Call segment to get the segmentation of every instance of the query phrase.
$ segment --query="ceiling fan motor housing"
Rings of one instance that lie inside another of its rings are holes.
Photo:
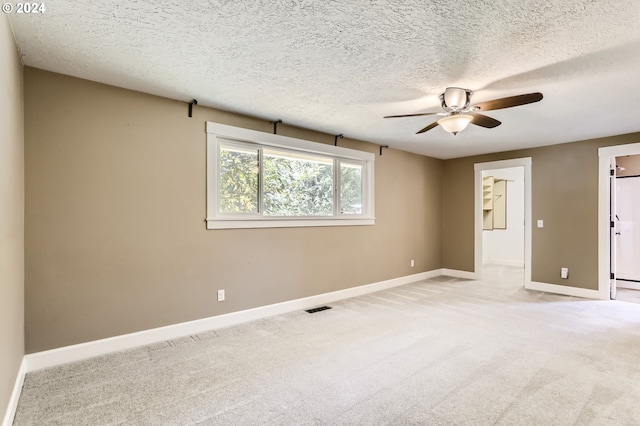
[[[456,87],[449,87],[440,96],[442,107],[445,111],[450,112],[465,110],[470,106],[470,102],[471,96],[473,92],[469,90]]]

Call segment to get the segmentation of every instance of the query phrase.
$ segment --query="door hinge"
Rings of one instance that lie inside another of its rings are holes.
[[[614,273],[610,273],[610,279],[613,279],[611,280],[615,279],[615,274]]]
[[[615,227],[615,223],[612,221],[610,221],[610,228],[614,228]]]
[[[615,171],[614,169],[610,169],[610,176],[614,176],[615,172]]]

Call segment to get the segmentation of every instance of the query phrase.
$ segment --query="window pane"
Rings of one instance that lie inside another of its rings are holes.
[[[286,152],[268,149],[264,149],[263,154],[264,170],[263,168],[264,215],[269,216],[333,216],[333,192],[334,188],[333,175],[333,160],[326,157]]]
[[[362,214],[363,197],[362,194],[362,164],[353,164],[342,162],[340,164],[340,210],[341,214]]]
[[[220,145],[219,158],[219,213],[257,213],[259,204],[258,201],[258,184],[259,164],[258,149],[254,148],[248,148],[225,145]]]

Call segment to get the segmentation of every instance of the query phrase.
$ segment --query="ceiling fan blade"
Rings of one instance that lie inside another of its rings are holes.
[[[432,129],[438,126],[440,124],[436,121],[422,129],[417,132],[416,133],[416,134],[420,134]]]
[[[382,117],[385,118],[398,118],[407,117],[422,116],[435,115],[439,113],[433,112],[430,112],[426,113],[409,114],[401,115],[395,115]]]
[[[539,92],[532,93],[496,99],[475,104],[472,108],[481,111],[487,111],[508,108],[528,104],[537,102],[543,99],[543,94]]]
[[[493,128],[499,126],[501,122],[491,117],[482,114],[476,113],[469,113],[473,118],[471,122],[476,125],[487,128]]]

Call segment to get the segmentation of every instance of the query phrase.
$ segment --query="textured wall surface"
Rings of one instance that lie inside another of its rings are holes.
[[[253,1],[243,0],[179,1],[115,0],[57,0],[42,14],[10,14],[26,65],[184,101],[196,97],[200,104],[268,119],[282,119],[287,123],[332,134],[339,134],[441,158],[452,158],[640,131],[640,104],[627,88],[640,67],[640,1],[632,0],[604,1],[580,0],[476,0],[472,2],[452,2],[448,0]],[[473,89],[475,102],[541,90],[546,96],[541,103],[489,113],[504,124],[492,130],[472,126],[455,137],[438,128],[419,136],[414,133],[435,120],[433,116],[383,120],[385,115],[441,111],[438,97],[449,85]]]
[[[271,123],[196,106],[193,119],[187,116],[187,104],[26,67],[25,72],[26,241],[26,301],[27,353],[255,307],[441,268],[441,160],[389,149],[375,159],[376,224],[372,226],[267,229],[205,230],[206,120],[268,132],[274,130]],[[277,133],[332,145],[333,136],[280,125]],[[376,145],[342,138],[339,145],[379,153]],[[226,302],[216,303],[216,289],[226,289]],[[410,259],[415,259],[416,267],[410,268]]]
[[[22,82],[22,69],[7,17],[3,13],[0,17],[0,419],[4,417],[5,412],[24,352],[24,164]]]
[[[539,219],[544,219],[544,228],[532,227],[532,281],[590,289],[598,289],[598,253],[597,229],[598,221],[598,147],[639,142],[640,134],[629,134],[610,138],[598,139],[483,156],[470,157],[445,161],[443,167],[443,192],[444,196],[443,213],[443,263],[445,268],[474,271],[474,197],[473,192],[475,163],[526,157],[532,157],[532,218],[534,222]],[[569,279],[560,279],[560,267],[568,267],[570,271]]]

